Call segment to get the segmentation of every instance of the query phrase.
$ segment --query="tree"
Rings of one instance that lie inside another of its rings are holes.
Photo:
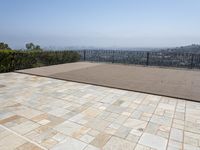
[[[11,49],[8,45],[8,44],[1,42],[0,43],[0,50],[11,50]]]
[[[27,50],[36,51],[41,52],[39,51],[43,51],[39,45],[35,45],[32,43],[27,43],[26,46]]]
[[[41,50],[40,46],[38,45],[36,45],[35,48],[37,50]]]
[[[27,42],[26,47],[28,50],[32,50],[35,49],[35,45],[32,43],[28,43]]]

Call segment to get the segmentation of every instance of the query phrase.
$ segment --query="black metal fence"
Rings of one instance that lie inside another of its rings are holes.
[[[200,54],[185,53],[165,52],[158,52],[138,51],[129,51],[109,50],[79,50],[81,51],[76,51],[80,54],[81,58],[79,58],[83,61],[105,62],[116,63],[129,64],[133,64],[149,66],[154,66],[173,67],[184,68],[188,68],[192,69],[193,68],[200,69]]]
[[[196,69],[200,69],[200,54],[182,53],[169,52],[165,52],[131,51],[108,50],[81,50],[79,51],[56,51],[34,52],[35,53],[27,52],[13,52],[9,53],[5,52],[0,52],[0,72],[7,72],[16,70],[29,68],[41,66],[53,65],[58,64],[71,62],[75,62],[79,60],[83,61],[104,62],[112,63],[131,64],[141,65],[148,66],[156,66],[171,67]]]

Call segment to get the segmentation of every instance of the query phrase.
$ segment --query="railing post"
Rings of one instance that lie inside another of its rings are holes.
[[[98,50],[98,62],[100,62],[100,50]]]
[[[150,65],[149,64],[149,52],[147,52],[147,53],[146,66]]]
[[[114,49],[112,52],[112,63],[114,63]]]
[[[84,50],[84,62],[86,59],[86,50]]]
[[[190,54],[192,55],[191,60],[191,64],[190,68],[192,69],[194,64],[194,54]]]

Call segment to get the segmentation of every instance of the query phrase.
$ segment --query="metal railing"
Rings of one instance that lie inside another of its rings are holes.
[[[0,72],[7,72],[16,70],[21,69],[31,68],[41,66],[45,66],[58,64],[78,61],[80,56],[80,61],[103,62],[114,63],[129,64],[133,64],[147,66],[152,66],[171,67],[196,69],[200,69],[200,54],[182,53],[169,52],[165,52],[131,51],[108,50],[107,50],[81,50],[77,51],[49,51],[33,53],[20,52],[4,53],[0,53]]]
[[[109,50],[78,50],[80,51],[76,51],[80,54],[80,60],[82,61],[103,62],[117,63],[128,64],[132,64],[148,66],[155,66],[168,67],[187,68],[191,68],[200,69],[200,54],[185,53],[167,52],[162,52],[134,51],[129,51]]]

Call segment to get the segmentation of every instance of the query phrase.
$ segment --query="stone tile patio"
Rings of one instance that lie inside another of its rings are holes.
[[[5,74],[0,74],[0,150],[7,150],[15,149],[20,150],[40,150],[44,149],[59,150],[96,150],[100,149],[107,150],[177,150],[183,149],[188,150],[200,150],[200,103],[171,98],[146,94],[116,89],[64,81],[54,79],[15,73],[7,73]]]

